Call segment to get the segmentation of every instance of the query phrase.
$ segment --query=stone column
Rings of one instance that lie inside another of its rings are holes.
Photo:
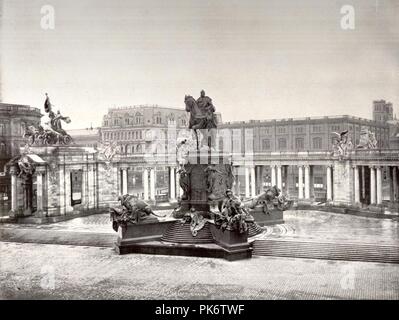
[[[149,200],[149,187],[148,174],[148,170],[146,167],[143,172],[143,183],[144,195],[144,199],[145,201]]]
[[[239,168],[238,166],[234,168],[235,172],[234,170],[235,178],[235,195],[240,196],[240,185],[239,172]]]
[[[183,190],[180,186],[180,173],[179,175],[178,170],[176,170],[176,197],[178,198],[182,196],[184,191]]]
[[[40,217],[44,216],[43,215],[43,180],[44,168],[37,167],[36,170],[35,175],[36,173],[36,181],[37,193],[36,197],[37,203],[37,208],[36,215]]]
[[[249,168],[247,167],[245,167],[245,197],[248,198],[250,197],[250,185]]]
[[[276,169],[275,165],[272,165],[271,168],[271,186],[273,186],[277,184],[276,181]]]
[[[72,190],[71,171],[69,170],[65,170],[65,198],[66,208],[66,212],[71,212],[73,211],[72,202]]]
[[[176,196],[175,187],[176,186],[175,181],[175,169],[174,167],[170,167],[169,174],[169,181],[170,185],[169,187],[170,191],[169,196],[170,194],[170,199],[169,199],[171,202],[176,200]]]
[[[360,204],[360,186],[359,171],[359,167],[355,165],[353,168],[354,172],[354,200],[355,204]]]
[[[389,200],[392,204],[394,200],[393,180],[392,177],[392,167],[390,166],[388,166],[386,167],[387,171],[387,179],[389,187]]]
[[[65,173],[64,166],[61,164],[59,168],[59,201],[60,213],[61,215],[65,215],[66,213],[66,198],[65,193],[66,195],[65,182]]]
[[[93,165],[90,164],[88,167],[87,176],[87,181],[88,179],[87,186],[87,191],[88,207],[89,209],[94,208],[94,194],[95,190],[94,179],[94,171]]]
[[[382,167],[380,166],[379,165],[376,169],[376,192],[377,204],[382,204]]]
[[[255,170],[255,166],[251,167],[251,197],[255,197],[256,195],[256,183]]]
[[[15,216],[17,213],[18,208],[17,207],[17,202],[18,204],[17,197],[18,197],[17,190],[17,168],[13,166],[14,167],[10,167],[11,183],[11,210],[9,214],[11,216]]]
[[[398,188],[397,171],[397,167],[395,166],[392,171],[393,188],[394,197],[394,201],[398,201],[399,196],[398,195]]]
[[[303,199],[304,195],[303,192],[303,166],[298,166],[298,199]]]
[[[282,181],[282,167],[283,166],[279,165],[277,167],[277,186],[281,191],[283,190]]]
[[[329,165],[327,167],[327,176],[326,180],[327,190],[327,201],[332,201],[332,167],[333,166]]]
[[[123,168],[121,169],[122,171],[122,194],[124,195],[128,193],[128,187],[127,189],[128,179],[127,168]]]
[[[376,204],[376,182],[375,169],[374,167],[370,167],[370,204]]]
[[[308,200],[310,199],[310,167],[309,165],[305,165],[305,199]]]
[[[150,171],[150,200],[155,201],[155,168],[151,168]]]

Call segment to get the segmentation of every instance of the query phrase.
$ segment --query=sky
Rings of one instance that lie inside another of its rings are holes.
[[[110,107],[148,104],[184,108],[184,95],[189,94],[198,97],[202,88],[212,98],[217,111],[221,112],[224,121],[231,121],[348,114],[371,119],[372,100],[384,99],[392,102],[399,117],[399,0],[281,0],[275,1],[245,0],[144,0],[62,0],[0,0],[2,7],[0,39],[0,74],[2,102],[22,104],[43,108],[44,93],[48,92],[53,104],[73,120],[66,128],[82,128],[101,125],[102,117]],[[355,10],[355,30],[341,29],[341,6],[351,4]],[[55,11],[55,28],[48,30],[41,29],[42,5],[51,5]]]

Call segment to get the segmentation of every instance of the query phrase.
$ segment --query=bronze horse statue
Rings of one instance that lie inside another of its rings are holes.
[[[186,95],[184,100],[185,104],[185,110],[190,113],[189,125],[189,129],[193,129],[194,131],[197,143],[197,149],[199,149],[198,132],[197,130],[201,130],[206,129],[206,130],[213,129],[217,129],[217,123],[216,118],[212,110],[203,109],[199,107],[195,99],[190,95]],[[202,144],[203,146],[207,139],[207,134],[203,136]]]

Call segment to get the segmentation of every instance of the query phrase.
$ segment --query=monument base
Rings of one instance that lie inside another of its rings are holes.
[[[252,257],[252,249],[248,239],[248,232],[241,234],[236,231],[227,230],[223,231],[216,228],[214,224],[210,222],[206,222],[206,226],[199,231],[200,240],[190,235],[192,239],[191,243],[188,241],[181,242],[182,237],[187,237],[188,222],[183,224],[181,220],[171,220],[152,222],[144,222],[137,224],[130,224],[125,227],[119,226],[118,233],[118,239],[114,247],[117,253],[121,255],[125,254],[134,253],[165,255],[192,256],[202,257],[221,258],[231,261],[250,258]],[[171,230],[176,234],[176,241],[172,243],[171,235],[169,235]],[[204,241],[206,237],[207,230],[210,230],[209,237],[209,241]],[[205,234],[201,235],[201,231]]]
[[[284,223],[283,216],[283,211],[279,210],[270,210],[268,214],[263,211],[263,207],[254,207],[256,208],[250,210],[249,212],[253,217],[256,223],[261,226],[265,226],[278,224],[282,224]]]

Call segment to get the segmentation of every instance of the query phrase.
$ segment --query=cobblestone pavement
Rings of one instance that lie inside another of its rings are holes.
[[[1,259],[0,264],[0,299],[39,299],[43,298],[56,299],[238,299],[399,299],[399,266],[390,264],[283,258],[257,257],[247,260],[231,262],[220,259],[185,257],[156,256],[137,254],[119,256],[110,248],[102,248],[58,245],[24,244],[0,242]]]

